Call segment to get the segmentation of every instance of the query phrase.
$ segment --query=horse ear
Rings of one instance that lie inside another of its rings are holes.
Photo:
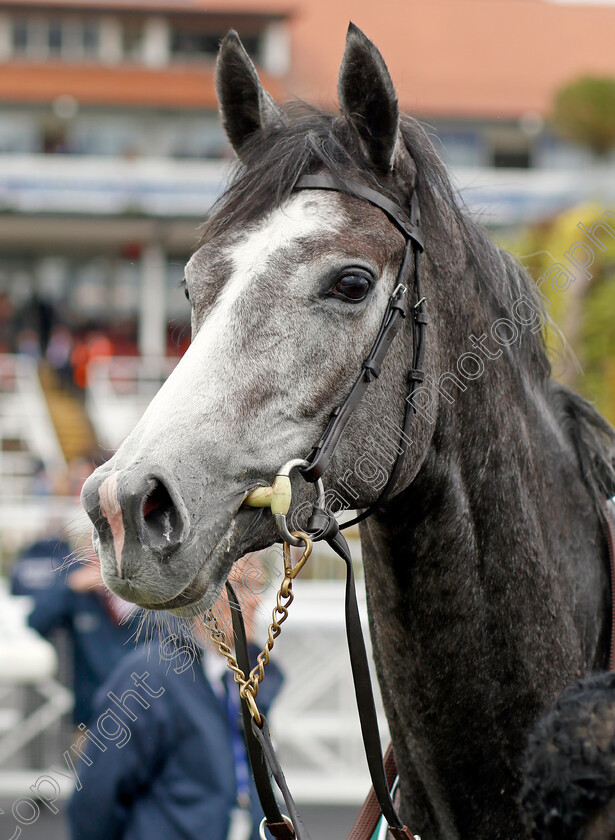
[[[338,96],[343,113],[358,133],[371,160],[380,171],[389,172],[394,166],[396,148],[400,140],[398,103],[391,77],[380,52],[358,27],[351,22],[348,29],[346,44],[338,81]]]
[[[246,140],[258,131],[266,131],[280,126],[284,121],[282,111],[267,91],[262,86],[255,67],[235,31],[231,29],[221,43],[216,68],[216,88],[222,122],[228,138],[237,155],[241,158],[241,149]]]

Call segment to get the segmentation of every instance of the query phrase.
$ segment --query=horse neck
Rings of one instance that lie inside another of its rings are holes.
[[[412,536],[412,552],[421,552],[416,533],[432,524],[480,553],[479,543],[485,532],[496,534],[510,550],[523,539],[535,540],[538,531],[557,529],[562,522],[553,510],[595,518],[592,499],[582,480],[578,457],[553,396],[553,387],[537,333],[543,317],[527,286],[521,268],[478,234],[467,250],[484,248],[484,259],[461,261],[459,243],[468,234],[460,232],[457,221],[448,217],[446,235],[427,237],[430,241],[444,240],[437,259],[428,251],[426,279],[430,323],[427,329],[424,393],[430,389],[437,409],[417,412],[417,450],[426,439],[421,468],[406,490],[388,508],[383,520],[395,533],[400,528]],[[497,344],[493,336],[494,326],[508,336],[514,328],[517,338],[508,345]],[[408,467],[415,451],[410,445]]]
[[[451,389],[452,400],[442,398],[418,470],[409,485],[361,526],[367,596],[376,664],[400,772],[404,814],[426,828],[425,834],[438,837],[493,836],[488,814],[512,827],[510,837],[522,834],[514,806],[498,811],[493,804],[503,800],[501,792],[518,790],[518,758],[531,722],[564,686],[589,668],[605,667],[608,647],[607,578],[603,539],[593,500],[582,480],[576,450],[558,415],[549,380],[528,365],[526,348],[511,350],[486,363],[484,373],[461,390]],[[439,283],[427,276],[432,303],[425,370],[453,371],[455,361],[468,347],[468,329],[479,336],[498,314],[486,312],[474,278],[466,269],[464,277],[444,277],[455,261],[446,254],[439,267]],[[445,290],[463,282],[467,293],[453,302]],[[421,434],[418,415],[414,438]],[[412,790],[414,804],[403,798]]]
[[[608,654],[607,574],[597,513],[581,478],[573,447],[563,434],[545,392],[522,376],[515,386],[499,372],[497,389],[487,380],[473,383],[437,426],[422,467],[410,486],[361,528],[364,566],[375,661],[401,777],[402,814],[429,837],[494,836],[487,819],[504,790],[510,793],[510,807],[497,810],[497,819],[511,828],[509,836],[522,836],[514,803],[520,783],[518,761],[529,726],[564,687],[589,669],[605,667]],[[459,766],[468,770],[462,781],[457,773]]]

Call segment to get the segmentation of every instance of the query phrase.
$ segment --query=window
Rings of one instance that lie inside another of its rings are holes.
[[[42,61],[49,57],[67,61],[98,58],[100,40],[99,23],[95,20],[49,16],[49,18],[28,17],[16,18],[11,23],[11,40],[12,52],[15,56],[28,58],[35,61]]]
[[[62,22],[59,20],[50,21],[47,27],[47,43],[49,56],[60,56],[62,52],[64,40],[64,36]]]
[[[176,60],[201,60],[205,57],[216,58],[218,51],[219,45],[225,34],[224,32],[212,32],[200,31],[186,27],[177,27],[172,30],[171,41],[171,57]],[[242,34],[241,39],[246,50],[253,60],[258,62],[260,57],[261,37],[257,35],[248,35]]]
[[[16,54],[23,54],[27,51],[28,43],[28,21],[25,19],[20,18],[13,20],[11,34],[13,50]]]
[[[532,138],[516,124],[506,124],[502,122],[486,126],[485,135],[490,154],[490,165],[497,168],[530,168],[533,164],[532,154],[533,150]]]
[[[89,57],[96,57],[98,54],[100,34],[98,22],[84,22],[81,30],[82,40],[82,47],[84,56]]]
[[[122,51],[125,58],[136,61],[140,60],[143,41],[143,27],[140,22],[129,22],[124,23],[122,30]]]
[[[529,149],[522,150],[500,149],[494,149],[493,154],[492,165],[496,168],[531,168],[531,159]]]

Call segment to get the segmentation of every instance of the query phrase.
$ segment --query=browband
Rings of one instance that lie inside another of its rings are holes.
[[[424,243],[422,231],[413,221],[405,215],[399,205],[382,194],[354,180],[341,180],[325,173],[310,175],[304,175],[298,178],[294,186],[293,190],[312,189],[322,189],[345,193],[351,196],[362,198],[383,211],[402,233],[407,240],[412,240],[420,251],[424,251]],[[414,190],[411,201],[411,210],[413,217],[418,217],[418,204]],[[416,203],[416,210],[412,205]]]

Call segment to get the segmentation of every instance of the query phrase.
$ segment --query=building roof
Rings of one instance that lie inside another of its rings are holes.
[[[292,65],[290,74],[282,80],[262,77],[269,90],[278,99],[295,95],[334,109],[337,77],[348,23],[351,18],[378,45],[391,71],[403,110],[424,117],[447,117],[515,119],[528,112],[548,113],[554,92],[564,83],[584,73],[615,76],[615,5],[529,0],[301,0],[91,0],[3,0],[0,10],[9,6],[102,9],[108,10],[195,13],[288,17],[292,43]],[[49,64],[39,66],[22,63],[0,65],[0,100],[42,102],[68,92],[82,103],[207,108],[215,106],[212,66],[174,66],[156,71],[132,65],[114,68]],[[237,24],[241,36],[240,17]]]
[[[180,66],[156,70],[136,65],[113,67],[94,65],[72,65],[53,61],[42,64],[16,63],[0,66],[0,103],[42,104],[52,102],[59,96],[70,95],[83,105],[156,108],[217,109],[213,64]],[[283,98],[284,90],[277,79],[261,74],[263,82],[276,98]]]
[[[403,110],[422,116],[446,116],[515,118],[529,111],[547,114],[556,88],[583,73],[615,76],[615,5],[554,2],[550,0],[373,0],[306,0],[299,2],[292,26],[293,72],[289,84],[297,95],[329,104],[333,101],[348,21],[356,23],[380,49],[391,72]]]

